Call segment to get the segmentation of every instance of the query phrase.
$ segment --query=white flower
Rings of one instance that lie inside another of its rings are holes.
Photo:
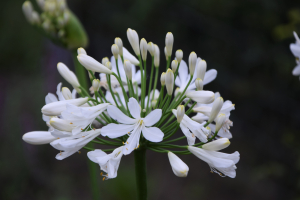
[[[33,132],[29,132],[23,135],[22,139],[26,142],[30,144],[36,145],[47,144],[57,139],[56,137],[52,136],[50,132],[46,131],[31,131]]]
[[[56,159],[61,160],[62,160],[68,157],[77,152],[101,133],[101,129],[95,129],[97,130],[93,130],[85,132],[81,132],[81,133],[76,135],[55,140],[49,144],[52,146],[56,149],[61,151],[58,155],[57,153]]]
[[[189,145],[188,150],[200,159],[206,162],[210,167],[212,171],[217,173],[221,176],[227,176],[233,178],[235,178],[236,174],[236,168],[237,168],[235,164],[239,161],[240,155],[237,151],[231,154],[228,154],[214,151],[206,150],[199,148],[190,146]]]
[[[141,132],[143,132],[143,136],[148,140],[152,142],[158,142],[162,141],[164,134],[159,128],[155,127],[151,127],[160,120],[162,113],[162,109],[156,109],[151,112],[144,118],[140,117],[141,112],[141,108],[136,99],[130,97],[128,104],[129,111],[133,118],[127,116],[120,110],[116,107],[111,105],[107,107],[108,114],[115,120],[121,124],[116,124],[112,123],[102,128],[102,135],[107,136],[111,138],[117,138],[122,136],[128,134],[129,136],[123,150],[124,155],[128,155],[136,148],[138,148]]]
[[[209,133],[209,132],[204,126],[205,123],[199,124],[199,123],[194,121],[184,114],[183,118],[180,123],[180,127],[182,131],[187,138],[188,143],[189,145],[193,145],[195,144],[196,136],[202,142],[207,142],[207,137]],[[172,111],[175,116],[177,117],[177,110],[173,109]]]
[[[168,152],[168,157],[173,171],[176,176],[181,177],[186,177],[188,175],[189,167],[177,156],[173,153],[172,152]]]
[[[117,171],[119,167],[120,162],[123,155],[122,150],[123,150],[123,146],[121,146],[113,151],[112,153],[108,154],[107,154],[101,150],[97,149],[93,151],[88,152],[88,154],[87,154],[90,160],[96,163],[98,163],[101,169],[102,170],[108,174],[102,175],[106,177],[102,180],[107,179],[109,179],[117,177]]]
[[[127,31],[127,36],[130,43],[136,55],[139,56],[140,54],[139,39],[139,37],[136,31],[132,29],[128,28]]]

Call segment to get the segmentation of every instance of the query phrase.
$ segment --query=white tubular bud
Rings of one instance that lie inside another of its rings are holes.
[[[195,101],[199,103],[206,104],[212,103],[214,101],[215,97],[214,93],[210,91],[189,91],[191,92],[187,92],[186,95],[189,99],[190,98]]]
[[[106,67],[97,61],[93,58],[87,55],[83,54],[79,54],[77,57],[79,62],[88,70],[93,70],[91,71],[96,72],[108,74],[112,74],[112,71],[110,70]]]
[[[112,53],[115,59],[118,59],[119,51],[119,49],[117,45],[115,44],[113,44],[111,48]]]
[[[116,39],[115,37],[115,43],[118,47],[120,56],[123,56],[123,43],[121,39],[122,38],[117,37]]]
[[[89,70],[88,72],[89,78],[92,79],[93,79],[93,75],[95,75],[95,73],[93,71],[92,74]]]
[[[214,120],[219,113],[223,105],[224,100],[223,99],[222,97],[219,97],[215,99],[213,104],[211,112],[209,118],[208,122],[211,123],[213,120],[214,122]]]
[[[197,78],[195,82],[196,87],[197,91],[199,91],[203,90],[203,81],[199,78]]]
[[[203,80],[204,80],[205,72],[206,74],[207,64],[205,60],[202,60],[198,62],[197,65],[197,78],[199,78]]]
[[[160,61],[160,52],[159,48],[155,43],[154,48],[155,48],[154,59],[154,63],[155,67],[159,67]]]
[[[191,52],[190,56],[189,57],[189,66],[190,74],[193,75],[194,75],[194,73],[197,61],[197,56],[195,52]]]
[[[37,3],[42,10],[44,10],[45,2],[45,0],[37,0]]]
[[[30,1],[25,1],[22,6],[22,9],[25,16],[29,23],[33,23],[32,12],[34,11],[32,5]]]
[[[165,84],[165,79],[166,73],[164,71],[161,75],[160,81],[161,79],[161,85],[164,86]]]
[[[127,36],[130,43],[136,55],[139,56],[140,54],[139,39],[139,37],[136,31],[129,28],[128,28],[127,32]]]
[[[182,120],[184,116],[185,112],[185,107],[183,105],[179,105],[177,108],[177,120],[179,124]]]
[[[229,146],[230,144],[230,142],[228,138],[223,138],[216,140],[203,145],[202,144],[202,148],[206,150],[217,151],[221,150]]]
[[[175,73],[177,69],[178,65],[178,61],[177,60],[173,60],[171,64],[172,69],[173,73]]]
[[[167,92],[168,95],[171,96],[173,92],[174,82],[174,74],[172,70],[170,69],[168,69],[165,77],[165,80]]]
[[[50,119],[50,125],[56,129],[60,130],[61,131],[65,131],[70,132],[76,127],[71,123],[73,122],[66,121],[66,120],[54,117]]]
[[[180,63],[183,57],[183,51],[179,49],[180,50],[177,50],[175,54],[176,58],[176,60]]]
[[[110,70],[112,70],[112,66],[111,61],[110,63],[109,61],[105,63],[105,66]]]
[[[85,104],[88,100],[87,96],[86,98],[82,98],[67,100],[54,102],[47,104],[44,106],[43,106],[41,110],[44,115],[49,116],[56,116],[60,115],[62,111],[66,110],[66,106],[67,104],[71,104],[77,106],[79,106]]]
[[[72,71],[70,71],[68,67],[64,64],[60,62],[60,63],[57,64],[57,67],[58,71],[63,78],[74,87],[78,88],[79,86],[80,88],[80,85],[76,76]]]
[[[92,83],[93,88],[94,92],[98,91],[100,87],[100,80],[98,79],[94,79]]]
[[[164,48],[164,52],[166,59],[166,61],[168,61],[168,57],[166,47]]]
[[[43,29],[47,32],[48,31],[51,29],[51,22],[49,20],[45,20],[42,24]]]
[[[172,55],[172,51],[174,40],[173,34],[170,32],[168,32],[166,36],[165,42],[166,48],[166,57],[170,57]]]
[[[156,108],[157,100],[152,100],[151,103],[152,108],[155,109]]]
[[[35,24],[40,23],[40,17],[38,13],[39,12],[33,11],[32,14],[32,22]]]
[[[149,42],[147,46],[148,46],[148,50],[152,57],[153,56],[155,55],[155,47],[153,43],[151,42]]]
[[[216,132],[219,131],[226,119],[226,115],[222,113],[218,115],[215,119],[216,125],[215,130]]]
[[[106,66],[106,62],[109,62],[109,59],[106,57],[105,56],[102,60],[102,64]]]
[[[78,48],[77,50],[78,56],[79,54],[83,54],[87,55],[87,54],[84,48],[80,47],[82,48]]]
[[[72,96],[72,94],[70,90],[68,89],[70,88],[64,87],[62,89],[62,94],[65,99],[66,100],[73,99]]]
[[[132,80],[132,65],[129,60],[125,60],[124,63],[124,70],[126,75],[129,80]]]
[[[46,144],[50,143],[56,139],[58,139],[53,136],[52,136],[50,132],[46,131],[31,131],[33,132],[29,132],[23,135],[22,139],[27,143],[34,145],[39,145]]]
[[[176,176],[181,177],[186,177],[188,175],[189,167],[177,156],[173,153],[172,152],[168,152],[168,157],[173,171]]]
[[[140,44],[142,59],[145,61],[147,58],[147,53],[148,47],[147,42],[143,37],[140,42]]]

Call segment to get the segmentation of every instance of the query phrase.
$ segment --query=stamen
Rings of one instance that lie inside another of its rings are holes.
[[[103,181],[104,181],[106,177],[103,177]]]
[[[81,154],[81,151],[78,151],[79,154]]]
[[[74,124],[72,122],[69,124]]]
[[[101,172],[100,174],[102,177],[103,173],[103,172]]]

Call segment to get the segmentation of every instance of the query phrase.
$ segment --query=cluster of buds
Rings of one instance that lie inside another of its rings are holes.
[[[82,47],[78,49],[78,60],[85,68],[89,72],[91,83],[90,93],[80,85],[75,75],[62,63],[58,63],[58,69],[63,78],[73,86],[73,92],[65,88],[61,89],[61,83],[57,88],[58,99],[53,93],[46,96],[46,105],[42,108],[43,118],[49,127],[49,131],[41,132],[31,132],[24,135],[23,139],[27,142],[33,144],[44,144],[49,143],[55,148],[61,151],[56,158],[60,160],[65,158],[84,148],[89,151],[87,155],[91,161],[99,164],[101,169],[105,172],[104,179],[115,178],[122,156],[135,152],[149,150],[160,153],[165,153],[168,157],[174,174],[180,177],[186,177],[189,170],[188,166],[177,155],[193,154],[208,164],[212,172],[233,178],[236,176],[236,164],[239,160],[239,152],[229,154],[218,152],[230,145],[229,139],[233,137],[228,129],[233,125],[229,118],[234,106],[230,101],[224,101],[220,94],[203,89],[205,85],[214,80],[217,75],[217,71],[213,69],[207,71],[207,63],[194,52],[189,53],[188,64],[183,60],[183,50],[176,50],[175,59],[171,61],[174,40],[173,33],[166,33],[165,56],[167,60],[167,67],[160,76],[161,88],[156,87],[159,78],[160,58],[160,51],[158,46],[152,42],[147,43],[144,38],[140,40],[136,30],[128,29],[126,34],[136,56],[132,55],[123,45],[121,38],[116,38],[111,48],[112,55],[110,60],[106,57],[100,62],[88,55]],[[85,146],[90,142],[100,145],[107,145],[116,146],[116,149],[93,149]],[[187,139],[187,144],[183,145],[176,144],[176,141]],[[147,65],[147,55],[149,51],[151,58],[151,65]],[[82,97],[76,99],[76,92]],[[172,139],[177,133],[179,137]],[[194,112],[195,116],[189,117]],[[147,71],[151,72],[147,77]],[[181,128],[182,133],[178,133]]]
[[[73,13],[68,9],[67,5],[66,0],[37,0],[37,4],[42,12],[39,14],[33,7],[32,3],[29,1],[25,1],[23,4],[22,9],[27,21],[55,43],[60,45],[69,49],[75,49],[82,46],[84,47],[87,46],[88,40],[87,36],[84,29],[81,24]]]

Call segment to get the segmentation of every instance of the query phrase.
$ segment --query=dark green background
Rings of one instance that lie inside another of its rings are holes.
[[[110,49],[115,37],[121,37],[126,47],[132,52],[126,37],[127,28],[135,29],[140,37],[158,44],[162,52],[166,33],[173,32],[175,40],[174,49],[183,49],[185,61],[192,50],[207,61],[209,69],[213,68],[218,70],[217,80],[205,87],[206,90],[219,91],[225,100],[230,100],[237,105],[230,118],[234,121],[232,145],[223,151],[229,153],[238,150],[242,156],[237,166],[237,177],[233,179],[220,177],[216,174],[211,174],[208,165],[192,155],[180,156],[190,167],[188,178],[178,178],[173,174],[166,154],[148,152],[149,199],[264,199],[300,199],[300,171],[300,132],[300,78],[292,76],[291,72],[295,64],[295,59],[289,49],[289,44],[293,42],[292,30],[296,30],[300,33],[299,23],[300,19],[299,2],[280,0],[249,0],[241,1],[201,0],[185,0],[123,1],[119,0],[105,1],[83,1],[76,0],[68,2],[70,7],[82,22],[90,38],[90,44],[86,52],[98,60],[111,55]],[[44,104],[44,97],[49,92],[55,93],[58,82],[63,81],[56,70],[56,62],[64,62],[73,70],[72,58],[69,52],[56,46],[38,34],[26,21],[21,10],[22,0],[0,1],[0,124],[0,199],[56,199],[60,200],[91,199],[85,151],[62,161],[55,160],[56,151],[50,145],[36,146],[29,145],[21,140],[22,135],[29,131],[47,129],[41,117],[40,109]],[[117,179],[100,182],[102,199],[136,199],[133,155],[122,157]],[[163,69],[165,65],[164,54],[160,56]]]

